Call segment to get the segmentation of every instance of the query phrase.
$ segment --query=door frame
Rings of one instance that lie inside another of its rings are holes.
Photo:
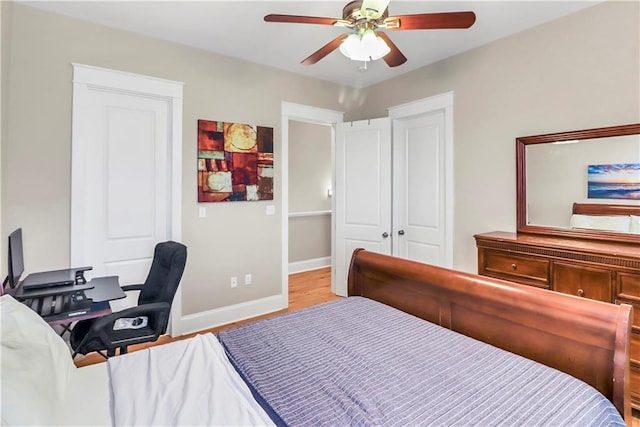
[[[137,74],[76,63],[72,63],[73,71],[72,150],[70,241],[70,265],[79,265],[83,248],[82,237],[85,231],[83,220],[83,195],[87,189],[85,180],[81,177],[85,176],[86,156],[90,155],[81,139],[81,135],[87,135],[84,127],[88,121],[84,119],[87,110],[83,106],[91,90],[122,93],[164,100],[168,102],[170,111],[169,123],[170,127],[168,144],[171,169],[169,176],[169,186],[170,192],[167,202],[167,206],[170,217],[169,222],[168,239],[176,241],[181,241],[182,207],[182,135],[183,83]],[[168,332],[172,335],[181,335],[182,301],[181,290],[179,286],[172,305],[170,328]]]
[[[450,91],[445,93],[399,105],[388,108],[388,116],[391,120],[392,134],[393,136],[393,128],[396,121],[428,114],[440,110],[444,110],[445,132],[445,142],[444,158],[445,169],[444,173],[445,177],[445,216],[444,220],[445,224],[445,254],[443,267],[453,268],[453,232],[454,226],[453,222],[454,216],[454,173],[453,144],[454,140],[453,127],[453,114],[454,92]],[[397,230],[397,216],[394,211],[393,220],[393,230]]]
[[[343,121],[343,112],[283,101],[281,105],[281,156],[282,178],[281,219],[282,223],[281,250],[281,273],[282,295],[288,307],[288,270],[289,266],[288,255],[288,241],[289,229],[288,224],[289,220],[288,191],[289,122],[290,120],[322,125],[331,125],[331,138],[332,188],[335,188],[335,172],[334,168],[335,158],[335,125]],[[335,235],[335,218],[332,214],[331,227],[331,265],[335,265],[335,256],[333,246]],[[335,209],[335,199],[332,197],[331,206],[332,213]],[[332,291],[334,291],[335,281],[332,267]]]

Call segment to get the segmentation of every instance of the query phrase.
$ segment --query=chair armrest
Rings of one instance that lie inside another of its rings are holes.
[[[144,285],[145,284],[131,284],[133,285],[128,285],[122,286],[122,290],[125,292],[132,291],[140,291]]]
[[[159,319],[163,316],[168,317],[171,306],[165,302],[157,302],[131,307],[97,319],[93,323],[91,328],[93,332],[98,333],[108,327],[111,330],[116,320],[122,318],[128,318],[140,316],[148,316],[149,320],[152,325],[156,324]]]
[[[154,341],[162,334],[166,331],[171,307],[167,302],[156,302],[133,307],[96,319],[91,322],[90,328],[79,343],[74,349],[74,356],[87,343],[93,340],[99,340],[103,348],[109,352],[114,350],[118,347],[122,347],[136,342],[135,330],[131,330],[134,335],[124,336],[120,333],[125,330],[114,331],[113,327],[116,321],[121,318],[130,318],[140,316],[148,316],[148,326],[144,341]],[[149,328],[153,334],[153,338],[149,339]]]

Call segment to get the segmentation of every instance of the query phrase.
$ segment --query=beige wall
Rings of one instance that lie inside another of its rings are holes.
[[[331,186],[331,175],[332,171],[331,156],[331,127],[327,126],[296,121],[291,120],[289,124],[289,162],[288,181],[289,213],[323,211],[331,210],[331,201],[326,192]],[[331,215],[318,215],[307,217],[289,217],[289,263],[321,258],[330,257],[331,253]]]
[[[358,119],[385,116],[388,107],[454,90],[454,268],[476,272],[476,253],[473,235],[494,230],[515,231],[515,137],[640,122],[640,3],[609,1],[546,24],[367,88],[368,102],[348,119]]]
[[[280,141],[281,101],[286,101],[336,110],[345,109],[338,103],[340,86],[171,43],[75,20],[13,3],[10,16],[12,24],[8,66],[10,75],[7,97],[7,140],[3,143],[5,166],[1,176],[4,184],[2,237],[20,225],[24,229],[26,267],[31,270],[62,267],[69,264],[72,62],[104,67],[184,82],[183,145],[183,240],[189,249],[189,257],[183,281],[183,314],[186,315],[280,293],[282,280],[280,247],[282,242],[281,213],[277,208],[275,216],[265,216],[265,202],[248,202],[207,204],[207,218],[198,218],[196,179],[196,135],[198,119],[251,123],[275,128],[275,207],[280,207],[282,175]],[[253,284],[230,289],[229,277],[253,274]]]
[[[331,209],[331,200],[327,195],[327,191],[331,186],[331,127],[322,125],[290,120],[289,125],[289,168],[288,172],[289,182],[289,212],[303,212],[325,210]]]
[[[2,229],[4,210],[6,205],[3,201],[4,187],[3,173],[2,172],[5,168],[5,163],[7,158],[5,154],[4,141],[6,141],[6,137],[8,126],[6,125],[7,121],[7,103],[8,97],[6,96],[9,79],[8,67],[9,61],[9,50],[11,34],[10,28],[11,28],[10,12],[12,3],[0,1],[0,103],[0,232]],[[4,242],[5,233],[1,233],[2,239],[0,239],[0,270],[0,278],[4,278],[7,266],[2,260],[6,260],[7,245]]]
[[[289,263],[307,261],[330,257],[331,255],[331,215],[321,215],[310,217],[298,217],[289,219]]]

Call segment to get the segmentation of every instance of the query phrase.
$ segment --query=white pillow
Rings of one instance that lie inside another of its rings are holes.
[[[630,224],[631,222],[630,228],[630,232],[636,234],[640,234],[640,216],[632,215],[630,217]]]
[[[571,218],[570,225],[573,228],[594,229],[629,233],[631,224],[630,216],[615,216],[591,215],[573,214]]]
[[[0,335],[0,372],[2,425],[28,425],[61,424],[61,413],[64,406],[70,377],[76,368],[72,361],[69,349],[63,340],[42,318],[29,308],[8,295],[2,295],[0,299],[1,330]],[[78,391],[74,392],[84,392],[91,393],[91,390]]]

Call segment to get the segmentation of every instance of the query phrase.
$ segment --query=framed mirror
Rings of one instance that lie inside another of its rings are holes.
[[[516,138],[517,207],[517,232],[522,233],[622,242],[640,243],[640,123],[609,127]]]

